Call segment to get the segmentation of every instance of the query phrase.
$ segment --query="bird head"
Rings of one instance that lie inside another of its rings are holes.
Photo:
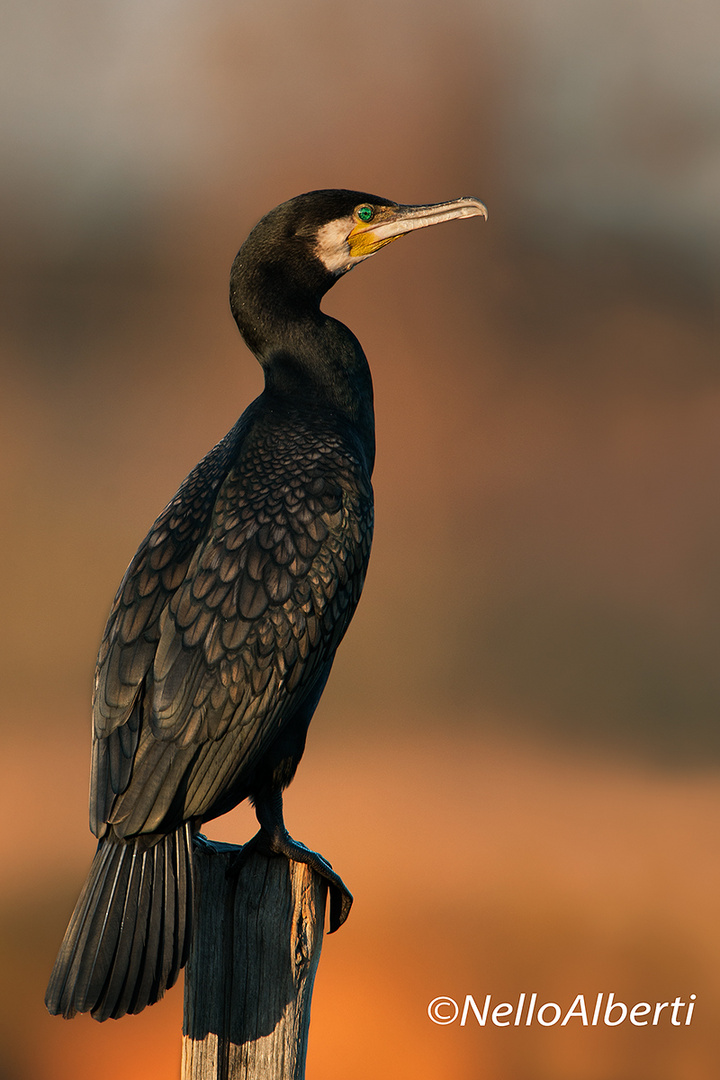
[[[412,231],[449,220],[480,215],[487,218],[486,207],[475,198],[465,197],[452,201],[427,205],[403,205],[368,193],[339,189],[329,189],[309,192],[284,202],[268,213],[254,228],[238,254],[240,264],[264,265],[282,262],[290,268],[302,261],[304,265],[303,277],[312,275],[311,264],[314,260],[316,274],[322,268],[334,278],[346,272],[387,244]]]

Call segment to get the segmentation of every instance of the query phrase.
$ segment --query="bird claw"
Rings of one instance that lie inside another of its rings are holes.
[[[286,830],[275,830],[272,834],[263,828],[235,853],[226,872],[228,877],[236,874],[254,852],[270,856],[284,856],[290,860],[308,865],[327,883],[330,899],[329,922],[329,933],[335,932],[347,919],[354,899],[347,887],[328,861],[316,852],[290,837]]]

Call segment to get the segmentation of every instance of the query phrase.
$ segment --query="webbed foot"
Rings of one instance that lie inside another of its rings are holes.
[[[240,867],[252,853],[257,852],[267,855],[282,855],[291,860],[308,865],[327,882],[330,896],[329,933],[335,932],[346,920],[353,902],[353,897],[341,878],[332,868],[331,864],[319,854],[292,838],[284,827],[276,827],[271,832],[263,827],[237,852],[227,873],[237,873]]]

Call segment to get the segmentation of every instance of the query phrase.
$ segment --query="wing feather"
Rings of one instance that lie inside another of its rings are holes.
[[[226,802],[230,788],[244,798],[243,777],[249,778],[280,729],[312,694],[320,672],[326,672],[360,595],[372,535],[372,497],[368,476],[338,440],[328,440],[323,454],[303,454],[303,441],[279,431],[256,431],[246,419],[190,475],[152,529],[129,568],[115,600],[98,659],[94,702],[95,738],[93,778],[94,830],[101,836],[106,821],[120,837],[176,826],[184,820],[207,818]]]

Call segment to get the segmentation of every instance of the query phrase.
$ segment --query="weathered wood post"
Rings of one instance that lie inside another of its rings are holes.
[[[240,868],[227,873],[240,847],[195,838],[196,908],[192,947],[185,975],[182,1080],[303,1080],[314,977],[320,959],[327,884],[308,866],[282,858],[253,853]]]

